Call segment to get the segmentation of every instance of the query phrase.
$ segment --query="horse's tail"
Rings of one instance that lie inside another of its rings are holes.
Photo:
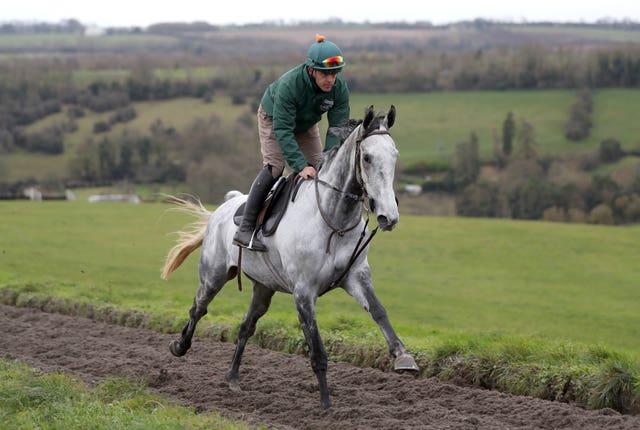
[[[175,210],[192,215],[198,219],[189,225],[186,230],[177,232],[178,236],[178,240],[175,246],[171,248],[166,257],[161,277],[166,280],[171,273],[179,267],[190,254],[202,245],[206,229],[211,213],[197,199],[196,203],[173,196],[169,196],[166,200],[176,205]]]

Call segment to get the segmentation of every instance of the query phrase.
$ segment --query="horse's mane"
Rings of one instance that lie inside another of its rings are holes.
[[[326,161],[332,158],[342,145],[355,130],[359,126],[363,123],[363,119],[347,119],[343,126],[329,128],[329,133],[339,138],[339,143],[323,154],[322,159],[318,168],[320,169],[325,162]],[[379,129],[381,121],[385,118],[386,114],[385,111],[377,114],[370,123],[365,131],[365,134],[369,133],[375,130]]]
[[[363,120],[349,119],[345,121],[345,124],[339,127],[330,127],[329,132],[338,138],[340,142],[338,146],[343,144],[348,137],[355,129],[359,125],[363,122]]]

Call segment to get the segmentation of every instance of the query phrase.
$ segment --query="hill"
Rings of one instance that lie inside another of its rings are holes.
[[[638,108],[637,90],[640,83],[640,48],[634,23],[602,23],[595,25],[510,24],[477,20],[440,27],[424,24],[355,25],[344,23],[321,23],[284,27],[269,25],[219,28],[203,25],[156,25],[145,29],[119,29],[98,37],[79,34],[7,34],[0,35],[0,55],[7,60],[0,68],[0,93],[3,109],[0,116],[0,195],[14,195],[33,181],[59,188],[130,183],[157,185],[183,183],[206,200],[217,201],[228,188],[247,189],[258,161],[254,114],[266,85],[304,58],[310,28],[325,33],[342,46],[348,61],[344,74],[352,92],[352,116],[357,119],[368,104],[384,110],[394,103],[400,114],[394,132],[400,151],[399,181],[427,191],[455,192],[457,213],[467,215],[586,220],[595,219],[608,223],[633,222],[640,217],[636,202],[640,181],[635,162],[639,152],[637,123],[632,115]],[[526,170],[512,163],[523,156],[535,159]],[[507,116],[513,122],[508,140],[503,129]],[[588,104],[578,104],[577,90],[588,95]],[[527,183],[515,180],[517,170],[526,171]],[[602,204],[602,216],[592,216],[592,211]]]

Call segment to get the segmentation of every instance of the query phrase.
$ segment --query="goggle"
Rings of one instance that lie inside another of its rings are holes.
[[[343,65],[344,61],[342,56],[334,56],[327,58],[322,61],[321,64],[326,67],[331,67],[331,68],[335,67],[339,67]]]

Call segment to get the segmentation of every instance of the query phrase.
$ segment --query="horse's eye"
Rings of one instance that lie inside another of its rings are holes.
[[[364,162],[369,163],[371,162],[371,157],[367,154],[366,153],[363,157]]]

